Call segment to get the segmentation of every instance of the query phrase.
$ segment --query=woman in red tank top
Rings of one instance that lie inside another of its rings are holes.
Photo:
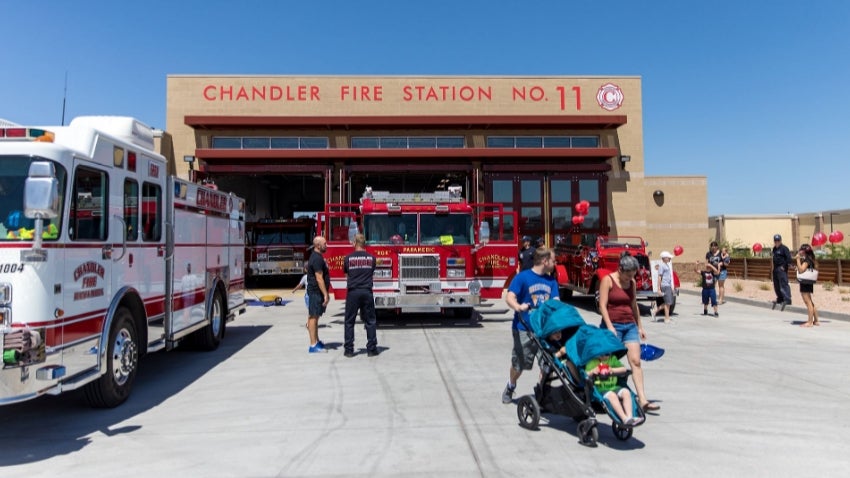
[[[601,280],[599,305],[602,318],[601,328],[607,328],[623,342],[627,349],[627,357],[630,364],[633,380],[640,405],[645,410],[659,410],[660,406],[651,402],[646,398],[643,385],[643,376],[640,355],[640,342],[646,338],[641,322],[640,315],[636,300],[636,285],[634,278],[639,266],[638,260],[629,255],[624,255],[620,260],[618,270],[608,275]]]

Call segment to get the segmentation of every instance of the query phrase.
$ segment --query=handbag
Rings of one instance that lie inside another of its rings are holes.
[[[810,267],[803,272],[798,272],[796,276],[797,281],[801,284],[816,284],[818,277],[818,271],[815,269]]]

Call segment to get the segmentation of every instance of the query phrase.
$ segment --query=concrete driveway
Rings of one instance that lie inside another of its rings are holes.
[[[380,357],[342,356],[342,303],[332,302],[319,335],[333,350],[327,354],[308,355],[304,304],[300,297],[281,307],[253,307],[229,326],[224,344],[213,353],[178,351],[155,354],[145,359],[130,401],[115,410],[89,410],[78,392],[0,408],[0,476],[162,476],[201,477],[346,476],[598,476],[845,476],[850,462],[844,445],[850,432],[850,383],[845,365],[850,357],[850,322],[825,318],[821,327],[806,329],[796,327],[806,316],[729,302],[721,307],[720,318],[703,318],[697,296],[681,295],[673,324],[645,323],[649,342],[667,349],[662,359],[644,364],[647,394],[663,407],[623,443],[612,435],[607,416],[600,416],[599,448],[585,448],[578,443],[575,424],[567,417],[546,416],[536,432],[517,426],[516,406],[500,402],[509,364],[511,315],[500,301],[481,308],[480,320],[460,321],[426,318],[382,323],[379,328]],[[530,393],[537,376],[536,370],[521,377],[517,394]],[[584,317],[594,325],[600,320],[588,301],[576,300]],[[358,323],[357,347],[365,347],[365,333]]]

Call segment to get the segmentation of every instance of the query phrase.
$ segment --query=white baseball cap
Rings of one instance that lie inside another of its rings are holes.
[[[660,255],[661,259],[668,258],[672,259],[673,257],[673,256],[670,252],[666,251],[662,251]]]

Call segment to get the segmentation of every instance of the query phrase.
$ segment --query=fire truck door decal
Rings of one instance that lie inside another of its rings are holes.
[[[105,277],[105,268],[99,263],[92,261],[87,261],[75,268],[73,275],[74,282],[79,282],[79,290],[73,293],[73,300],[77,301],[100,297],[104,295],[103,283],[99,284],[98,277],[102,283]]]

